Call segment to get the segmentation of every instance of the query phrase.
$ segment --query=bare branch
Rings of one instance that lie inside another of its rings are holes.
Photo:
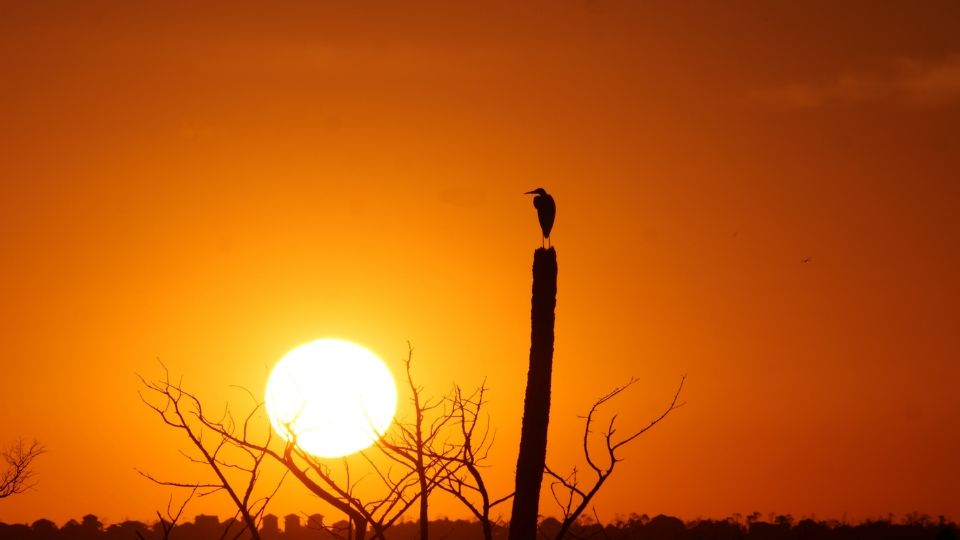
[[[632,378],[626,383],[615,388],[595,401],[586,415],[582,440],[584,459],[595,475],[594,483],[588,488],[582,488],[578,481],[576,467],[571,474],[564,477],[545,465],[545,473],[555,480],[551,485],[551,492],[564,517],[555,540],[562,540],[570,532],[570,528],[584,512],[593,498],[612,474],[617,463],[622,461],[617,452],[666,418],[671,412],[685,404],[677,403],[686,378],[684,374],[669,404],[664,411],[645,426],[625,437],[618,439],[616,426],[617,414],[613,414],[602,436],[605,445],[606,463],[602,465],[591,452],[590,447],[592,428],[601,407],[637,382],[637,378]],[[558,492],[561,488],[567,492],[566,501],[562,500]]]
[[[493,522],[490,517],[491,508],[512,498],[514,493],[495,499],[491,499],[481,471],[493,442],[494,437],[489,437],[489,418],[484,421],[481,413],[487,391],[486,380],[474,391],[467,396],[459,386],[454,386],[450,399],[450,409],[448,415],[451,421],[455,423],[459,437],[455,442],[447,444],[443,452],[435,455],[445,463],[443,470],[444,474],[438,478],[438,487],[450,494],[460,501],[481,524],[485,540],[491,540],[493,533]]]
[[[160,485],[191,489],[190,499],[201,489],[200,497],[222,490],[231,498],[242,521],[242,530],[248,530],[253,540],[259,540],[258,521],[272,495],[256,499],[252,498],[265,455],[262,451],[258,454],[250,449],[236,444],[232,435],[236,425],[228,406],[218,420],[212,422],[205,415],[199,398],[170,381],[168,369],[162,364],[164,371],[164,378],[158,381],[149,381],[139,377],[146,391],[157,401],[151,401],[141,392],[141,400],[159,415],[164,423],[183,432],[201,457],[197,458],[184,454],[191,462],[205,464],[217,479],[217,483],[164,481],[138,470],[139,474]],[[226,459],[223,452],[229,448],[236,448],[250,463],[237,463]],[[245,485],[238,486],[228,478],[227,472],[232,470],[246,475]],[[205,441],[205,427],[213,437],[213,445]],[[230,532],[229,525],[223,532],[224,539]]]
[[[0,473],[0,499],[22,493],[36,485],[35,472],[33,466],[34,460],[45,452],[45,448],[37,441],[26,442],[21,438],[0,453],[5,464],[3,469]]]

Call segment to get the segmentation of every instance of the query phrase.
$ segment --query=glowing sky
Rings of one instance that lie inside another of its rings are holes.
[[[23,435],[45,443],[36,490],[0,502],[0,521],[64,520],[92,512],[106,521],[152,518],[169,493],[136,475],[135,466],[162,476],[200,476],[176,452],[182,441],[139,402],[137,373],[159,376],[158,358],[213,403],[222,403],[236,384],[261,392],[271,364],[300,343],[327,336],[356,340],[388,360],[397,374],[410,339],[422,385],[438,394],[455,381],[471,387],[487,377],[497,441],[490,475],[501,493],[512,482],[528,348],[530,263],[540,238],[528,191],[541,185],[555,195],[559,209],[553,236],[560,267],[553,407],[548,461],[567,468],[577,458],[580,415],[599,394],[635,375],[641,382],[618,406],[624,427],[641,426],[667,402],[681,374],[688,373],[687,405],[635,444],[595,505],[603,518],[630,511],[718,517],[755,511],[856,518],[914,511],[960,517],[960,398],[960,182],[960,5],[955,2],[597,2],[383,4],[374,3],[4,2],[0,5],[0,338],[3,354],[0,445]],[[275,501],[275,513],[324,511],[292,484]],[[227,500],[210,498],[195,508],[232,515]],[[437,502],[436,515],[465,516],[454,504]]]

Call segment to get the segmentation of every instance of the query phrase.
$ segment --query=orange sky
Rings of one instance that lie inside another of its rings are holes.
[[[667,402],[681,374],[689,374],[685,407],[634,445],[595,505],[603,519],[631,511],[711,518],[755,511],[856,519],[915,510],[960,518],[960,402],[956,394],[960,378],[960,250],[960,6],[955,2],[893,3],[595,2],[365,4],[269,3],[3,2],[0,6],[0,330],[3,362],[0,442],[35,436],[50,450],[38,461],[39,487],[0,502],[0,521],[65,520],[93,512],[108,522],[150,518],[169,493],[136,475],[134,466],[162,476],[201,477],[176,454],[182,438],[162,426],[139,401],[136,374],[159,376],[158,357],[213,404],[236,398],[229,384],[261,391],[270,365],[295,345],[327,335],[355,340],[378,352],[397,371],[410,339],[421,381],[432,392],[488,380],[497,439],[490,476],[501,492],[512,482],[529,340],[529,267],[540,238],[527,190],[542,185],[555,195],[559,209],[554,235],[560,267],[553,405],[548,462],[566,468],[577,458],[580,414],[603,392],[636,374],[642,383],[618,404],[624,428],[641,426]],[[275,513],[325,511],[292,483],[276,500]],[[189,513],[230,510],[223,497],[198,503]],[[450,502],[437,502],[436,515],[463,516]]]

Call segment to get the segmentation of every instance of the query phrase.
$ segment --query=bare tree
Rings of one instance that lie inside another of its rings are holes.
[[[616,437],[617,430],[615,425],[618,415],[612,416],[602,437],[605,448],[603,459],[594,455],[590,449],[590,435],[596,417],[601,407],[636,383],[637,379],[631,378],[627,383],[612,390],[595,401],[586,416],[582,442],[584,458],[595,477],[592,485],[588,487],[580,485],[575,467],[569,475],[560,475],[548,466],[544,466],[546,474],[554,479],[550,487],[551,493],[563,516],[560,529],[553,540],[562,540],[568,533],[571,527],[588,507],[591,501],[612,474],[617,463],[624,460],[617,455],[617,451],[628,445],[661,421],[672,411],[682,406],[678,401],[686,376],[683,376],[669,405],[661,414],[644,427],[621,438]]]
[[[411,393],[410,402],[413,409],[413,421],[396,423],[398,434],[392,437],[383,437],[377,444],[387,458],[412,471],[415,475],[419,490],[419,524],[420,540],[429,540],[429,496],[442,478],[450,474],[450,466],[459,467],[456,461],[449,458],[455,452],[440,439],[446,426],[453,418],[453,411],[444,407],[445,399],[431,399],[423,397],[423,388],[415,383],[412,374],[412,357],[413,349],[408,342],[408,354],[404,362],[406,381]]]
[[[26,442],[21,438],[1,452],[4,463],[4,467],[0,474],[0,499],[24,492],[36,485],[35,472],[33,466],[34,460],[45,452],[44,447],[37,441]]]
[[[268,455],[281,464],[305,487],[322,500],[346,515],[351,524],[353,540],[364,540],[369,527],[372,531],[374,539],[383,539],[386,530],[395,524],[422,496],[417,489],[419,481],[414,470],[397,473],[391,468],[378,464],[368,452],[359,452],[360,456],[370,468],[375,478],[379,480],[382,488],[379,495],[371,496],[365,500],[356,494],[356,489],[362,479],[353,481],[348,459],[343,459],[342,473],[338,473],[324,461],[306,452],[297,445],[296,434],[287,426],[288,440],[281,449],[271,448],[269,444],[263,444],[223,431],[218,425],[207,422],[206,425],[237,444]]]
[[[440,482],[439,487],[452,495],[462,503],[480,523],[485,540],[493,540],[493,522],[490,517],[491,510],[496,506],[513,498],[513,493],[497,498],[491,498],[482,473],[482,469],[492,447],[494,438],[490,432],[489,418],[481,420],[481,411],[484,404],[487,388],[485,382],[470,395],[465,395],[459,386],[455,386],[451,400],[453,418],[459,431],[459,438],[449,445],[449,453],[443,457],[454,463]]]
[[[165,424],[182,431],[193,445],[199,456],[184,454],[191,462],[206,465],[216,478],[216,482],[187,482],[160,480],[149,474],[138,470],[141,475],[160,485],[191,490],[191,496],[184,502],[183,507],[198,490],[200,497],[221,491],[227,494],[237,509],[236,519],[228,521],[221,537],[227,538],[232,532],[234,540],[247,531],[254,540],[259,540],[259,526],[268,504],[281,485],[285,476],[281,478],[269,493],[255,498],[255,491],[267,453],[263,451],[234,443],[237,438],[247,438],[251,421],[260,408],[260,403],[238,425],[228,408],[216,422],[206,417],[199,398],[183,389],[180,384],[171,382],[168,371],[164,365],[164,379],[151,383],[141,377],[141,381],[152,400],[141,393],[141,400],[149,407],[156,412]],[[241,524],[239,531],[233,532],[232,527],[237,523]],[[272,432],[268,431],[266,445],[270,444]],[[171,529],[177,519],[171,519]],[[176,518],[183,512],[182,506]],[[236,480],[238,475],[244,480]]]
[[[266,458],[279,464],[307,489],[347,517],[351,524],[352,536],[355,540],[364,540],[368,529],[372,529],[374,538],[383,538],[385,530],[391,526],[419,500],[421,494],[417,489],[419,482],[414,471],[409,470],[399,473],[379,465],[365,452],[362,456],[384,488],[379,494],[363,500],[354,491],[362,479],[353,480],[346,459],[341,473],[325,461],[308,454],[297,445],[296,435],[288,423],[285,442],[275,440],[272,429],[254,429],[253,422],[264,405],[250,394],[255,403],[251,412],[239,423],[235,422],[228,408],[220,418],[209,417],[198,396],[185,390],[180,383],[171,381],[169,374],[164,366],[164,378],[156,382],[140,379],[151,399],[141,395],[144,402],[155,411],[164,423],[183,432],[197,450],[200,456],[187,456],[191,461],[209,467],[217,480],[213,482],[182,482],[161,480],[142,472],[144,476],[161,485],[198,490],[198,496],[205,496],[218,491],[226,492],[238,510],[242,528],[237,536],[248,530],[255,540],[259,540],[258,527],[266,506],[278,488],[279,484],[267,495],[257,498],[252,496]],[[235,481],[238,474],[245,475],[246,484]]]

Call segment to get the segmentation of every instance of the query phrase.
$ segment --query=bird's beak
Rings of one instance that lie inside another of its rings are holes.
[[[536,193],[535,189],[534,191],[530,191],[523,193],[526,194],[534,194]]]

